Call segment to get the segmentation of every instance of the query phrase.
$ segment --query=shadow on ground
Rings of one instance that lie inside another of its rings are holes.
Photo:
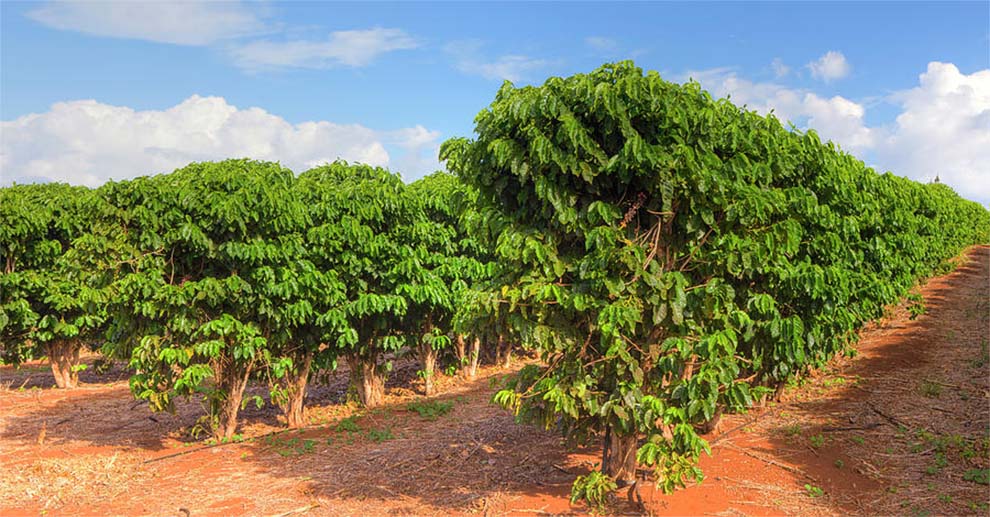
[[[89,455],[107,457],[122,452],[147,465],[139,468],[151,479],[131,488],[131,493],[155,493],[157,499],[169,500],[168,491],[175,491],[178,499],[197,501],[186,506],[196,513],[257,513],[273,511],[257,494],[278,502],[270,490],[278,486],[283,505],[298,500],[333,501],[336,508],[349,508],[356,513],[379,507],[397,511],[446,513],[457,510],[496,508],[507,492],[522,492],[537,498],[554,498],[565,503],[574,474],[566,472],[567,448],[554,435],[532,427],[516,425],[511,414],[489,403],[497,381],[509,372],[487,366],[476,381],[447,380],[447,392],[430,399],[415,396],[415,363],[399,361],[387,384],[389,404],[373,411],[361,411],[342,425],[338,416],[355,410],[340,404],[346,393],[347,373],[337,372],[311,391],[307,399],[310,421],[324,422],[301,431],[282,431],[278,409],[266,404],[261,410],[251,406],[242,412],[241,427],[245,436],[262,438],[214,448],[180,447],[203,410],[197,401],[177,403],[175,414],[150,412],[145,402],[132,399],[124,373],[113,371],[105,378],[90,376],[82,387],[71,391],[45,388],[52,375],[43,365],[17,372],[36,387],[0,392],[0,444],[0,463],[10,466],[27,465],[39,459]],[[128,508],[118,501],[112,511],[171,512],[177,508],[144,501]],[[412,401],[450,408],[435,419],[423,416],[408,407]],[[222,491],[208,479],[241,479],[236,485]],[[243,500],[236,509],[225,505],[233,499]],[[71,504],[61,508],[70,515],[74,508]],[[252,387],[251,392],[262,394],[263,388]]]

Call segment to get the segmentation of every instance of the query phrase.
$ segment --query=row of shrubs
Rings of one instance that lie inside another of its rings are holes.
[[[77,384],[80,349],[92,343],[109,358],[126,360],[135,373],[129,381],[134,394],[158,410],[169,410],[176,396],[202,396],[210,409],[205,422],[219,439],[233,435],[245,387],[253,380],[271,385],[272,399],[284,409],[289,426],[302,425],[305,392],[310,373],[347,360],[354,396],[368,407],[382,403],[385,376],[395,352],[414,353],[420,360],[427,393],[431,392],[439,353],[453,352],[468,376],[474,376],[482,342],[499,343],[499,355],[508,357],[507,335],[466,310],[465,299],[494,273],[485,239],[468,235],[460,219],[471,216],[469,191],[450,174],[437,173],[409,185],[384,169],[338,162],[296,175],[277,164],[239,159],[216,163],[195,163],[172,173],[108,183],[95,189],[56,184],[21,185],[0,189],[0,253],[6,266],[0,281],[0,328],[3,361],[15,364],[36,356],[48,356],[59,388]]]
[[[71,365],[78,342],[100,341],[107,356],[127,358],[136,371],[130,387],[155,409],[168,409],[176,395],[202,395],[210,403],[209,424],[219,438],[232,435],[244,387],[253,378],[266,381],[292,424],[299,424],[308,373],[347,360],[354,392],[365,405],[381,403],[386,354],[413,350],[420,358],[428,392],[439,350],[451,350],[469,370],[483,342],[494,343],[504,358],[510,340],[541,354],[541,364],[528,366],[494,399],[524,420],[559,429],[571,439],[604,439],[601,471],[577,479],[574,495],[597,502],[616,486],[635,483],[636,465],[650,466],[665,491],[702,477],[696,460],[709,447],[699,434],[725,411],[743,411],[787,381],[849,349],[859,328],[971,244],[988,241],[990,212],[940,184],[923,185],[889,173],[879,174],[833,144],[707,94],[695,83],[673,84],[624,62],[532,87],[502,86],[493,103],[476,117],[476,139],[452,138],[440,149],[450,173],[438,173],[408,185],[386,170],[338,162],[297,175],[276,164],[240,160],[194,164],[170,174],[110,183],[94,190],[54,185],[0,189],[0,253],[7,265],[0,283],[0,332],[5,360],[19,361],[43,347],[56,365]]]

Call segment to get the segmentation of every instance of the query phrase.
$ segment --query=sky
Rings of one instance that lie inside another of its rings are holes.
[[[171,171],[193,161],[242,157],[278,161],[297,172],[337,158],[389,167],[409,182],[442,167],[437,158],[438,146],[447,138],[472,135],[474,117],[490,103],[504,80],[521,86],[595,69],[604,63],[628,59],[675,82],[695,80],[714,95],[790,121],[801,130],[812,129],[878,170],[926,182],[938,177],[965,197],[990,205],[990,2],[876,2],[519,3],[127,2],[16,2],[0,1],[0,184],[54,181],[96,186],[106,181]]]

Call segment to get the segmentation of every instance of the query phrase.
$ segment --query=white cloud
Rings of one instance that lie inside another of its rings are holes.
[[[222,40],[256,34],[266,29],[255,8],[239,2],[184,1],[176,2],[143,1],[139,2],[108,2],[55,0],[27,13],[28,17],[47,26],[57,29],[75,31],[98,36],[143,40],[182,45],[208,45]]]
[[[691,71],[678,78],[682,80],[692,78],[697,81],[716,98],[730,96],[733,103],[740,106],[746,105],[750,109],[767,115],[772,109],[775,115],[783,121],[799,122],[800,117],[805,116],[803,105],[804,92],[773,83],[763,83],[755,82],[739,77],[737,73],[730,68],[716,68],[702,71]]]
[[[507,80],[513,82],[518,82],[532,77],[532,73],[553,66],[556,62],[522,55],[503,55],[493,60],[482,57],[480,51],[483,45],[479,40],[453,41],[444,47],[445,52],[454,57],[454,66],[463,73],[480,76],[492,80]]]
[[[243,68],[252,69],[260,69],[280,67],[325,68],[337,65],[356,67],[365,66],[382,54],[393,51],[417,48],[420,44],[403,30],[391,28],[374,28],[365,30],[353,30],[332,32],[326,40],[320,41],[297,40],[291,41],[255,41],[233,47],[230,51],[237,64]]]
[[[122,2],[54,0],[27,13],[29,17],[51,28],[75,31],[98,36],[145,40],[178,45],[207,46],[224,49],[240,68],[258,70],[286,67],[307,68],[326,68],[338,65],[359,67],[367,65],[380,55],[391,51],[417,48],[420,44],[403,30],[392,28],[377,28],[331,32],[324,40],[295,39],[279,40],[251,39],[266,33],[284,32],[285,27],[267,27],[261,19],[265,4],[203,0],[185,0],[177,2],[143,1]]]
[[[739,77],[736,72],[726,68],[720,68],[686,74],[696,80],[716,98],[729,96],[734,104],[765,114],[772,113],[783,122],[792,122],[798,127],[815,129],[822,138],[836,142],[848,151],[860,152],[873,146],[878,138],[877,131],[864,125],[865,108],[860,104],[840,96],[825,98],[806,90],[789,88],[775,83],[755,82]]]
[[[533,58],[521,55],[504,55],[491,62],[461,62],[457,68],[466,73],[478,75],[488,79],[498,80],[502,79],[510,81],[517,82],[529,76],[529,72],[536,71],[547,67],[551,63],[546,60]]]
[[[783,63],[782,59],[778,57],[771,62],[771,66],[774,72],[776,78],[782,78],[788,75],[790,71],[790,67]]]
[[[986,204],[990,203],[990,68],[966,75],[952,63],[930,62],[925,73],[919,74],[919,86],[892,95],[890,100],[901,107],[902,111],[889,130],[889,135],[878,144],[876,156],[880,164],[899,175],[904,175],[920,181],[929,181],[937,175],[964,196]]]
[[[586,45],[597,51],[610,53],[617,51],[619,46],[615,39],[599,36],[593,36],[585,38]]]
[[[407,149],[419,149],[425,146],[435,145],[438,141],[441,135],[440,131],[431,131],[421,125],[417,125],[410,128],[405,128],[393,131],[389,133],[389,140]]]
[[[864,120],[865,110],[863,106],[840,96],[836,96],[826,99],[811,93],[806,93],[802,101],[802,114],[807,117],[806,127],[814,128],[820,135],[840,143],[847,151],[860,152],[874,146],[877,139],[877,130],[867,127]]]
[[[203,97],[195,95],[164,111],[143,111],[86,100],[56,103],[48,112],[23,116],[15,120],[0,122],[0,183],[43,181],[58,181],[95,186],[109,179],[120,179],[170,171],[194,161],[246,157],[280,162],[297,172],[338,158],[394,168],[410,180],[438,168],[436,150],[440,133],[419,126],[391,131],[378,131],[356,124],[338,124],[322,121],[293,124],[260,108],[241,109],[229,104],[221,97]],[[399,150],[394,157],[386,148],[392,146]]]
[[[826,82],[847,77],[851,71],[851,66],[841,52],[835,51],[829,51],[817,60],[812,62],[807,65],[810,69],[813,77],[823,80]]]
[[[403,178],[408,181],[433,172],[442,168],[438,161],[441,133],[437,131],[432,131],[420,125],[387,132],[383,136],[383,141],[387,144],[395,145],[405,150],[404,154],[396,159],[392,165],[395,170],[404,173]]]

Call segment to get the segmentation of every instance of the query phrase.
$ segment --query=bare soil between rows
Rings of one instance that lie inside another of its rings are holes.
[[[246,441],[209,448],[187,436],[202,410],[197,402],[181,403],[176,414],[154,414],[130,395],[123,369],[100,375],[84,371],[82,388],[71,391],[52,390],[53,376],[42,364],[0,369],[0,513],[4,515],[182,515],[197,516],[256,515],[526,515],[587,513],[587,508],[569,503],[570,485],[576,475],[587,472],[599,460],[600,448],[569,447],[551,432],[515,424],[512,416],[489,402],[495,386],[515,369],[483,368],[475,381],[440,377],[436,400],[452,404],[452,411],[431,421],[408,408],[416,397],[415,365],[402,363],[389,382],[386,407],[365,413],[342,403],[346,374],[339,372],[308,395],[310,428],[282,433],[275,409],[246,409],[240,429]],[[965,478],[972,470],[990,468],[986,447],[990,428],[990,246],[972,247],[955,271],[919,286],[928,311],[912,321],[905,305],[890,308],[888,316],[863,330],[855,358],[838,358],[826,369],[788,389],[780,402],[747,414],[726,416],[709,437],[713,454],[702,458],[705,482],[668,495],[644,488],[647,513],[661,515],[989,515],[990,487]],[[622,514],[642,513],[619,498],[609,511]],[[350,415],[356,427],[339,424]]]

